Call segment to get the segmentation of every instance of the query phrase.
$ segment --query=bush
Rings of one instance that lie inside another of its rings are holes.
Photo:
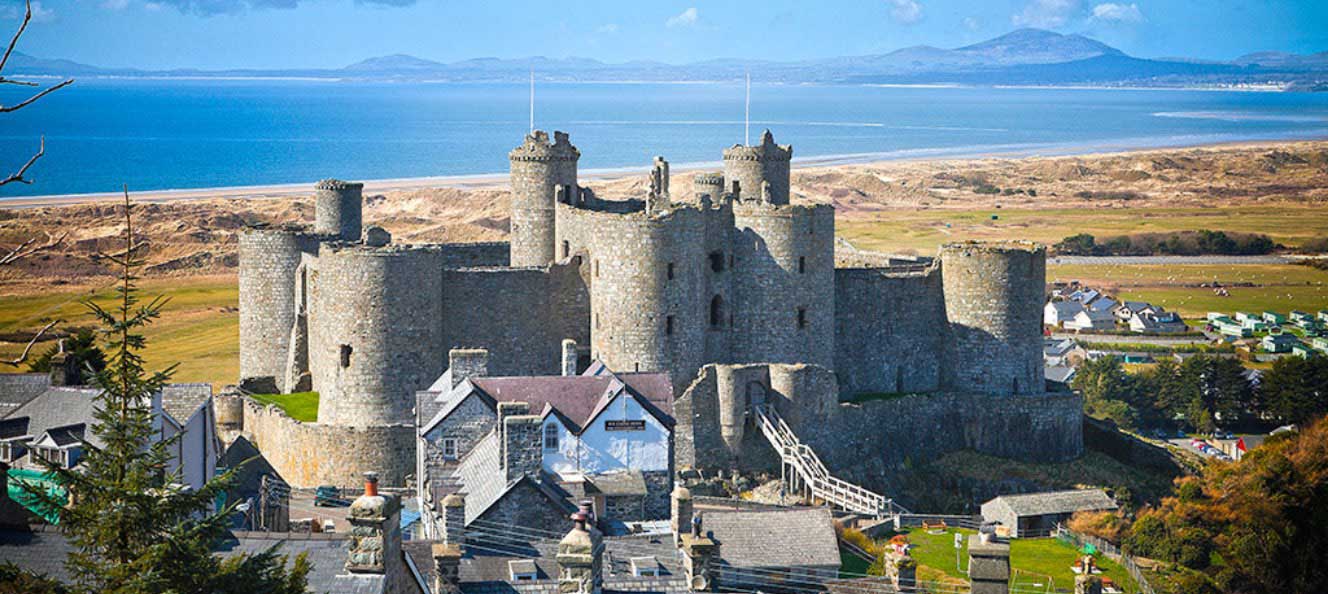
[[[1073,532],[1094,536],[1116,544],[1120,543],[1123,535],[1129,527],[1128,521],[1120,515],[1114,512],[1103,511],[1097,512],[1082,512],[1075,512],[1068,522],[1068,526]]]
[[[1180,255],[1261,255],[1270,253],[1279,248],[1268,235],[1204,230],[1163,233],[1146,233],[1109,237],[1098,241],[1092,235],[1080,234],[1068,237],[1054,246],[1056,253],[1066,255],[1123,256]]]

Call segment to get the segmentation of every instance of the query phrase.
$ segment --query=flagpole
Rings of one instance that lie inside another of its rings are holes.
[[[749,71],[746,75],[746,89],[745,104],[744,127],[744,145],[750,145],[750,75]]]
[[[529,130],[532,134],[535,128],[534,122],[535,120],[535,84],[532,67],[530,71],[529,90],[530,101],[529,110]]]

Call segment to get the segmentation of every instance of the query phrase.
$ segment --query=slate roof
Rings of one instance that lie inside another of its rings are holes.
[[[721,559],[725,565],[741,568],[784,568],[797,566],[840,567],[840,556],[830,511],[824,508],[760,511],[703,512],[701,529],[719,543]]]
[[[1102,297],[1091,302],[1089,308],[1095,311],[1109,312],[1117,307],[1117,302],[1107,297]]]
[[[193,415],[212,395],[212,385],[205,383],[179,383],[177,384],[169,384],[162,387],[162,405],[164,410],[181,425],[186,424]]]
[[[1075,367],[1063,366],[1046,366],[1044,369],[1044,376],[1046,380],[1065,384],[1071,381],[1076,372]]]
[[[497,431],[490,433],[480,440],[460,462],[454,475],[460,483],[466,499],[466,524],[480,516],[502,493],[507,487],[506,477],[501,465],[500,454],[501,445]]]
[[[259,553],[274,545],[280,545],[279,552],[288,555],[288,567],[299,553],[306,553],[312,567],[307,579],[310,592],[358,593],[382,591],[382,576],[347,576],[344,568],[348,549],[347,534],[322,534],[247,532],[234,532],[215,551],[224,556],[242,553]],[[13,530],[0,530],[0,558],[13,562],[21,568],[64,581],[71,579],[63,563],[72,547],[54,526],[35,526],[32,532]]]
[[[52,440],[57,447],[62,447],[79,443],[83,439],[86,426],[83,422],[78,424],[70,425],[48,429],[45,433],[50,436]]]
[[[4,417],[17,408],[43,392],[50,386],[50,379],[47,373],[23,373],[21,374],[0,374],[0,418]]]
[[[1002,505],[1017,516],[1031,516],[1070,513],[1083,510],[1108,510],[1117,508],[1116,503],[1102,489],[1083,489],[1016,495],[1007,495],[994,498],[987,503]]]
[[[467,594],[555,594],[557,590],[556,538],[531,540],[519,545],[486,542],[481,544],[468,543],[460,567],[461,590]],[[604,538],[604,593],[626,592],[671,594],[689,592],[677,550],[672,546],[670,533]],[[432,584],[435,575],[431,553],[432,541],[405,541],[402,547],[420,570],[426,583]],[[661,575],[654,577],[637,577],[632,574],[631,561],[634,557],[654,557],[661,564]],[[510,578],[510,561],[532,561],[538,570],[538,580],[515,583]]]
[[[1078,312],[1084,309],[1083,305],[1075,301],[1056,301],[1050,303],[1056,314],[1058,320],[1063,321],[1071,319]]]
[[[648,493],[643,474],[639,471],[621,471],[587,476],[586,480],[601,494],[609,496],[638,495],[644,495]]]
[[[29,419],[25,417],[7,419],[0,419],[0,440],[15,438],[29,435],[28,431],[29,425]]]
[[[576,431],[590,421],[607,402],[606,396],[614,394],[618,379],[630,390],[656,409],[655,413],[661,413],[666,424],[673,424],[673,387],[667,374],[653,373],[626,373],[588,376],[482,377],[470,378],[473,385],[498,402],[524,401],[530,404],[532,412],[546,410],[546,406],[557,409],[564,416],[577,425]]]
[[[95,400],[98,390],[89,388],[49,387],[41,394],[11,412],[7,418],[12,419],[28,417],[28,433],[36,437],[53,428],[92,422],[94,417]],[[94,445],[100,446],[100,440],[91,432],[87,432],[87,440]]]

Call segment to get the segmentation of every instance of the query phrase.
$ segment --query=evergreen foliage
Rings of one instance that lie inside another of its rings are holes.
[[[65,340],[64,349],[68,356],[76,358],[83,369],[94,374],[103,370],[106,366],[106,354],[96,345],[96,336],[92,329],[82,328]],[[28,370],[32,372],[49,372],[51,368],[51,359],[61,350],[58,344],[50,347],[29,363]]]

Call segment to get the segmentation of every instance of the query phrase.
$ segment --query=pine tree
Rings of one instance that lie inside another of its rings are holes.
[[[156,371],[147,371],[141,354],[146,342],[140,331],[158,317],[167,300],[159,296],[144,303],[138,295],[136,271],[142,266],[146,244],[138,242],[134,234],[132,207],[126,190],[124,206],[125,250],[107,257],[121,272],[115,305],[106,309],[90,301],[85,303],[99,323],[107,354],[107,365],[92,381],[99,391],[92,433],[100,444],[83,443],[85,453],[77,470],[42,462],[57,482],[71,494],[68,507],[49,493],[29,489],[41,506],[59,513],[59,525],[74,547],[66,563],[80,590],[102,593],[144,593],[303,592],[309,566],[301,554],[290,571],[285,570],[286,558],[270,548],[265,553],[222,560],[212,554],[211,548],[224,534],[233,505],[216,511],[213,504],[233,481],[234,469],[195,490],[177,485],[178,473],[167,472],[175,444],[181,435],[156,441],[151,401],[169,379],[175,366]]]

